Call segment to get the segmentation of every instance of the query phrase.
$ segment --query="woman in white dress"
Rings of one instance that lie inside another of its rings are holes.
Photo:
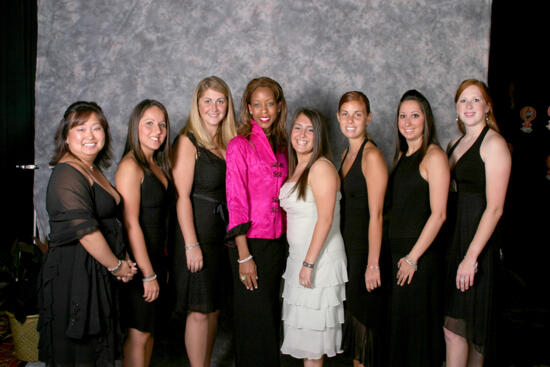
[[[340,180],[336,169],[328,158],[330,154],[326,129],[323,118],[317,111],[302,107],[296,114],[291,127],[289,147],[289,180],[282,186],[279,197],[281,206],[287,212],[287,236],[289,248],[286,270],[283,276],[285,280],[283,300],[284,341],[281,349],[283,354],[287,354],[304,360],[304,366],[322,366],[324,354],[330,357],[341,352],[342,326],[344,319],[345,282],[347,281],[346,258],[340,227]]]

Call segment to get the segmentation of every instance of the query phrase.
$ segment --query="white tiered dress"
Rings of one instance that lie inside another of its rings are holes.
[[[317,208],[311,188],[307,186],[305,200],[297,199],[298,190],[292,191],[294,184],[289,182],[282,186],[279,197],[281,207],[287,212],[287,238],[289,245],[289,252],[284,279],[283,304],[284,339],[281,351],[296,358],[318,359],[325,355],[331,357],[341,352],[342,326],[344,319],[345,284],[347,281],[346,258],[343,240],[340,231],[340,192],[337,193],[337,198],[332,226],[314,267],[312,275],[312,288],[301,286],[299,282],[299,274],[311,241],[317,219]]]

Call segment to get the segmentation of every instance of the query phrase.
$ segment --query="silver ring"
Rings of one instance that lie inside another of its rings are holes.
[[[245,281],[247,277],[245,276],[247,275],[241,275],[241,280],[244,281]]]

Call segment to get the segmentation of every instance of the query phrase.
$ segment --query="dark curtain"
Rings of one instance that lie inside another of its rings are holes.
[[[2,222],[2,241],[0,249],[4,250],[9,247],[16,237],[30,242],[33,230],[33,171],[16,169],[16,164],[34,164],[34,108],[35,104],[34,93],[37,47],[37,2],[32,0],[1,0],[0,10],[2,31],[0,32],[2,56],[0,60],[0,116],[1,182],[0,199],[3,216]]]
[[[495,116],[512,152],[512,169],[504,213],[501,219],[503,235],[503,259],[497,284],[498,346],[500,360],[486,366],[520,365],[525,366],[549,364],[550,326],[548,297],[542,296],[548,292],[547,270],[550,253],[548,230],[550,219],[550,76],[548,70],[548,14],[546,10],[547,2],[529,0],[517,2],[511,1],[493,0],[493,9],[488,81],[494,103]],[[523,121],[519,111],[528,106],[536,109],[536,117],[532,122],[532,132],[526,132],[521,129]]]

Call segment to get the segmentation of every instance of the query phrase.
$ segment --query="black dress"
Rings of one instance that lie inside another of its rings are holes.
[[[115,360],[120,359],[123,337],[119,321],[120,310],[116,279],[86,251],[79,241],[81,238],[98,230],[102,233],[114,254],[119,258],[125,258],[125,249],[119,207],[113,197],[97,183],[90,186],[88,179],[77,169],[65,163],[58,163],[53,170],[47,189],[46,206],[49,215],[51,231],[49,237],[49,248],[43,263],[39,283],[39,359],[49,365],[112,366]]]
[[[462,156],[455,165],[451,172],[452,179],[449,212],[449,224],[453,224],[453,234],[446,258],[447,270],[445,287],[446,291],[445,304],[445,327],[455,333],[464,337],[473,344],[478,352],[486,354],[489,343],[495,339],[493,325],[494,320],[491,316],[494,310],[494,289],[495,273],[498,262],[498,251],[500,239],[498,226],[477,259],[478,265],[478,271],[475,275],[473,286],[463,293],[456,288],[456,277],[458,266],[463,259],[478,227],[482,215],[486,207],[485,167],[480,155],[480,147],[489,127],[485,127],[476,141]],[[448,154],[450,157],[458,142],[450,150]]]
[[[364,277],[368,261],[369,245],[368,236],[370,215],[368,201],[368,190],[362,170],[362,161],[363,151],[368,139],[364,140],[358,152],[356,158],[345,177],[340,173],[342,182],[341,187],[341,230],[344,240],[347,259],[348,281],[346,285],[346,299],[345,303],[346,317],[343,332],[343,346],[346,352],[351,354],[352,358],[359,361],[366,366],[383,366],[385,332],[387,316],[387,299],[386,284],[389,280],[388,277],[382,277],[381,281],[383,288],[378,288],[371,292],[367,291]],[[382,271],[389,267],[389,255],[385,251],[381,251],[379,262]]]
[[[173,198],[171,184],[167,188],[150,170],[144,170],[144,177],[140,189],[140,206],[139,221],[144,237],[148,255],[159,284],[160,290],[159,296],[154,302],[146,302],[143,298],[144,289],[142,280],[143,276],[140,272],[129,283],[122,286],[123,292],[123,301],[124,313],[122,318],[124,326],[128,328],[134,328],[140,331],[154,333],[165,319],[166,315],[166,294],[167,260],[166,246],[169,217],[169,212]]]
[[[408,254],[416,242],[431,213],[428,182],[421,177],[419,168],[422,158],[419,150],[409,156],[402,155],[390,177],[389,184],[389,224],[388,233],[392,259],[392,273],[393,271],[390,316],[390,365],[402,367],[409,366],[441,366],[443,359],[443,334],[441,326],[442,318],[440,250],[435,240],[418,261],[418,268],[413,277],[411,284],[397,285],[397,262]]]
[[[176,295],[175,312],[181,312],[193,311],[204,313],[210,313],[221,309],[226,303],[227,292],[230,287],[231,273],[228,261],[228,251],[224,239],[226,232],[226,226],[224,218],[227,218],[225,186],[225,177],[226,165],[224,160],[198,144],[193,134],[188,132],[187,136],[196,147],[197,153],[195,164],[193,184],[191,192],[195,230],[203,256],[203,267],[200,271],[193,273],[188,270],[186,256],[185,243],[179,225],[175,226],[176,231],[174,253],[174,280]]]

